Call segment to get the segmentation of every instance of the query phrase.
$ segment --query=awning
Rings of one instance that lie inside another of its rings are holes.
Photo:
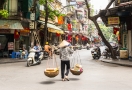
[[[62,30],[56,26],[52,24],[48,23],[47,22],[48,31],[53,33],[57,33],[64,34],[63,30]],[[45,24],[45,22],[43,21],[37,21],[43,24]]]
[[[0,20],[0,29],[15,29],[20,30],[24,29],[20,21],[16,20]]]

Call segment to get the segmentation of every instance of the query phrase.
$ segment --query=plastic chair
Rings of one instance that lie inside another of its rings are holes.
[[[21,54],[20,52],[16,52],[16,58],[20,58]]]

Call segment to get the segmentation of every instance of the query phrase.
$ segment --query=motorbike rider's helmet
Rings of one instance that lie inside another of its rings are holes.
[[[46,46],[47,45],[50,43],[46,42]]]

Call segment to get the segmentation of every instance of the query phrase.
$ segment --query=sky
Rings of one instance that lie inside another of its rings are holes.
[[[107,5],[109,0],[90,0],[91,4],[93,5],[95,10],[105,9],[106,5]],[[66,0],[61,0],[62,3],[65,7],[66,3]],[[83,1],[85,0],[81,0]]]
[[[106,5],[108,4],[108,0],[90,0],[91,4],[93,5],[95,10],[105,9]]]

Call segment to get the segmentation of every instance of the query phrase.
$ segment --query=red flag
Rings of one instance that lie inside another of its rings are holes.
[[[119,28],[115,27],[113,29],[113,34],[117,35],[116,34],[118,30],[119,32]]]
[[[71,30],[72,28],[71,24],[67,24],[68,30]]]
[[[19,34],[17,30],[15,30],[14,33],[14,39],[18,39],[19,38]]]
[[[60,33],[56,33],[56,36],[59,37],[60,35]]]

